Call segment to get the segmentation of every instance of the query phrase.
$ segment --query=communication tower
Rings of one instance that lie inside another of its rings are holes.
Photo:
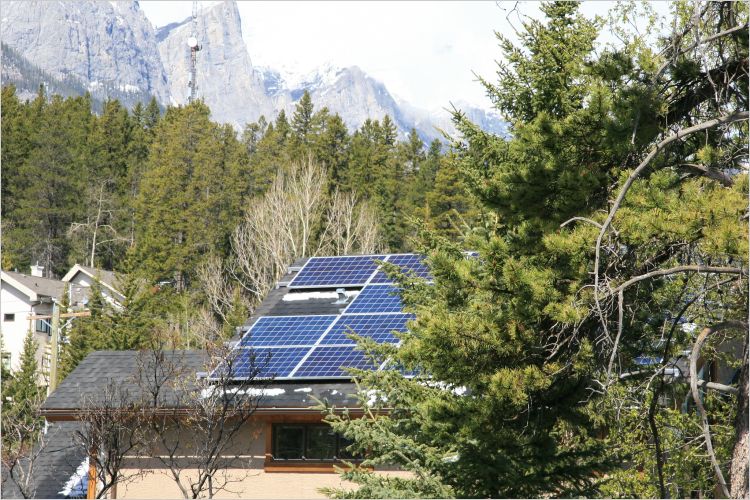
[[[187,41],[187,44],[190,50],[190,74],[189,87],[190,91],[189,98],[189,102],[193,102],[197,95],[196,72],[196,66],[197,52],[202,49],[198,42],[198,29],[197,25],[198,7],[198,2],[194,0],[192,8],[192,32]]]

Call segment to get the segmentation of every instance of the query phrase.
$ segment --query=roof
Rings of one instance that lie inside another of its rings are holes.
[[[80,423],[72,421],[64,422],[50,422],[44,437],[44,447],[35,461],[32,477],[32,481],[35,498],[64,498],[64,495],[60,493],[85,458],[85,451],[74,440],[75,433],[80,427]],[[16,484],[7,476],[7,472],[4,467],[1,493],[3,498],[23,498]]]
[[[39,300],[43,297],[48,297],[56,299],[60,298],[64,292],[66,284],[65,282],[53,279],[27,275],[21,273],[9,271],[2,271],[2,281],[6,281],[12,286],[22,292],[32,300]]]
[[[117,383],[120,390],[125,391],[132,400],[138,400],[142,394],[142,390],[137,381],[140,366],[147,360],[151,351],[95,351],[87,356],[63,381],[47,399],[42,407],[41,413],[49,419],[61,418],[72,414],[90,398],[97,398],[111,382]],[[301,410],[309,410],[318,404],[316,400],[324,400],[337,407],[354,408],[358,406],[356,398],[352,395],[356,392],[356,386],[352,383],[313,383],[297,382],[289,383],[272,381],[259,387],[257,395],[261,395],[258,412],[273,412]],[[205,351],[191,350],[164,351],[167,360],[175,366],[186,381],[196,380],[196,373],[208,370],[207,365],[208,357]],[[166,406],[175,404],[179,395],[169,388],[164,394]]]
[[[297,290],[288,288],[287,285],[310,258],[303,258],[296,261],[290,266],[288,271],[278,282],[277,287],[271,289],[262,302],[244,324],[250,327],[260,316],[286,316],[309,315],[333,315],[340,314],[347,304],[336,303],[339,297],[335,290]],[[361,287],[346,288],[346,294],[350,297],[358,292]]]
[[[62,279],[62,281],[67,282],[71,281],[79,272],[82,272],[93,279],[97,279],[100,283],[116,293],[121,294],[121,293],[118,289],[121,285],[119,276],[112,271],[105,270],[77,264],[75,264]]]

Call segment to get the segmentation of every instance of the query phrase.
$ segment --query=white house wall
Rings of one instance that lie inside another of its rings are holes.
[[[51,315],[51,304],[39,304],[32,306],[28,297],[3,280],[0,286],[0,332],[3,338],[3,351],[11,353],[11,369],[15,371],[19,368],[24,339],[29,329],[29,322],[28,318],[30,314],[41,315]],[[35,331],[35,339],[38,345],[37,354],[37,360],[41,369],[46,346],[49,342],[49,336],[45,333]],[[11,321],[5,321],[5,314],[13,314],[15,318]],[[32,322],[31,327],[35,329],[37,322]]]

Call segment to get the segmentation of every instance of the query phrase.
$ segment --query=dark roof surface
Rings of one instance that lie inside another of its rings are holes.
[[[57,298],[61,297],[65,289],[66,283],[61,281],[47,278],[32,276],[16,272],[8,271],[2,271],[10,277],[39,295]]]
[[[141,371],[140,367],[147,366],[152,356],[150,351],[97,351],[90,354],[76,367],[47,399],[42,408],[42,414],[51,417],[79,408],[92,399],[102,394],[109,384],[115,383],[120,391],[125,392],[131,400],[139,399],[143,391],[137,377]],[[258,382],[257,392],[252,395],[261,396],[259,406],[265,409],[298,408],[303,409],[317,405],[316,399],[327,401],[331,405],[351,408],[356,406],[357,401],[352,395],[356,390],[353,383],[327,383],[295,382],[291,383],[271,381],[267,383]],[[204,351],[164,351],[167,358],[166,366],[174,366],[178,375],[188,382],[196,380],[196,373],[208,371],[207,361],[208,357]],[[168,390],[165,394],[165,401],[167,405],[176,403],[178,394],[174,391]]]
[[[299,269],[310,259],[304,258],[296,261],[290,266],[289,271],[279,281],[279,286],[270,290],[262,302],[254,311],[251,317],[245,322],[245,326],[251,326],[260,316],[286,316],[309,315],[333,315],[340,314],[347,304],[336,303],[338,299],[333,288],[317,290],[295,290],[288,288],[287,284],[295,277]],[[318,296],[324,291],[331,296],[323,298]],[[348,287],[346,291],[358,290],[362,287]],[[307,297],[303,300],[289,300],[298,297]]]
[[[79,422],[50,422],[44,437],[44,447],[34,463],[34,470],[32,476],[32,486],[35,498],[65,498],[60,492],[85,458],[85,452],[75,441],[75,433],[80,427]],[[22,498],[20,489],[7,475],[4,469],[2,479],[2,498]]]
[[[141,371],[140,367],[147,366],[153,358],[150,351],[96,351],[91,353],[68,375],[43,404],[41,411],[77,408],[91,398],[99,396],[108,385],[115,383],[120,391],[125,391],[134,398],[140,395],[143,384],[139,384],[137,377]],[[182,376],[187,380],[195,380],[196,372],[205,371],[207,357],[204,351],[184,350],[182,351],[164,351],[165,361],[161,366],[173,366],[175,375]],[[165,395],[167,402],[175,400],[175,394],[167,388]]]

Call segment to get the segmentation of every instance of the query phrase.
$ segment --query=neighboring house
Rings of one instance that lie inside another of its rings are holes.
[[[65,289],[65,283],[61,281],[42,277],[43,266],[32,266],[30,275],[9,271],[2,271],[0,275],[0,312],[2,319],[0,330],[3,340],[2,361],[12,370],[18,369],[26,333],[31,329],[39,347],[37,355],[43,373],[48,367],[48,361],[45,357],[45,348],[51,340],[50,320],[29,320],[30,316],[51,315],[53,301],[59,301]]]
[[[239,394],[262,394],[251,420],[242,428],[236,451],[243,457],[244,467],[226,469],[237,482],[230,487],[240,498],[322,498],[319,488],[344,486],[335,469],[347,455],[345,440],[330,431],[320,410],[315,408],[319,400],[355,416],[362,413],[356,394],[356,387],[345,367],[368,368],[368,362],[346,333],[353,331],[381,342],[398,342],[392,331],[405,331],[407,322],[414,317],[402,311],[401,302],[391,281],[379,268],[377,261],[386,260],[429,278],[420,256],[408,254],[369,256],[318,257],[295,262],[242,328],[242,336],[232,340],[233,378],[237,380]],[[45,401],[42,414],[52,423],[77,419],[91,398],[104,393],[109,384],[115,383],[133,399],[149,394],[136,380],[142,380],[141,372],[151,373],[155,370],[143,370],[146,351],[99,352],[90,353]],[[181,496],[178,488],[157,459],[141,456],[128,458],[127,470],[143,470],[147,474],[118,486],[116,495],[121,498],[171,498]],[[198,351],[169,351],[168,356],[188,374],[184,380],[211,383],[213,374],[221,367],[206,363],[206,353]],[[262,367],[258,379],[247,382],[245,371],[248,358],[269,359]],[[180,398],[170,395],[165,399],[166,411],[180,411]],[[59,488],[63,491],[63,479],[68,483],[77,481],[61,474]],[[407,474],[402,471],[382,470],[383,474]],[[67,474],[71,470],[68,461],[60,466]],[[80,464],[86,457],[86,450],[80,449]],[[258,388],[238,385],[243,381]]]
[[[121,284],[117,275],[113,272],[81,265],[76,263],[62,279],[63,282],[67,282],[76,287],[89,288],[95,280],[99,281],[101,285],[102,295],[112,304],[119,307],[124,302],[124,297],[120,290]]]
[[[84,308],[87,301],[87,291],[94,279],[99,279],[102,284],[102,294],[117,307],[123,300],[123,296],[117,289],[117,278],[113,272],[76,265],[60,280],[43,277],[43,266],[33,265],[29,275],[13,271],[2,271],[0,278],[0,333],[3,339],[2,362],[12,370],[18,370],[25,336],[31,328],[38,345],[37,356],[43,377],[49,370],[49,354],[48,347],[51,341],[51,319],[47,318],[31,320],[29,316],[51,316],[54,302],[60,303],[67,287],[69,305],[76,310]]]

